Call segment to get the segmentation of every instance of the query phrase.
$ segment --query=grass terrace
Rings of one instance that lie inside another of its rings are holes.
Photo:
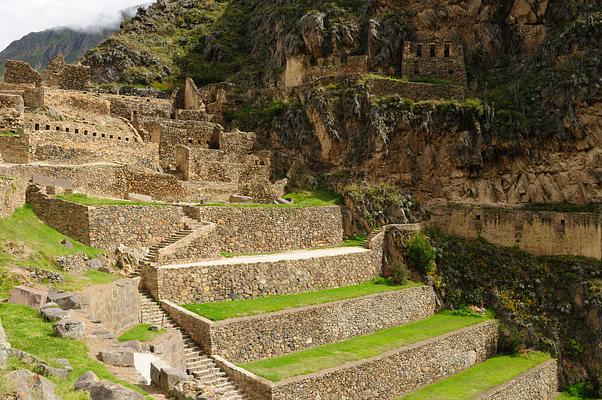
[[[113,375],[109,371],[105,365],[89,357],[86,345],[82,341],[53,337],[51,323],[44,322],[38,312],[26,306],[10,304],[0,304],[0,315],[5,331],[12,346],[36,356],[53,365],[54,360],[63,358],[69,360],[74,369],[68,379],[52,379],[57,386],[57,394],[59,398],[66,400],[84,400],[90,398],[86,392],[77,392],[73,390],[73,385],[78,378],[88,371],[92,371],[101,379],[119,383],[135,390],[140,391],[137,387],[127,383],[121,382]],[[24,366],[12,359],[10,364],[13,369],[23,368]]]
[[[547,353],[534,352],[524,355],[508,355],[495,357],[488,360],[449,378],[432,384],[402,398],[404,400],[469,400],[510,380],[547,361],[551,358]]]
[[[243,203],[233,203],[221,202],[202,204],[198,205],[202,207],[222,207],[245,208],[293,208],[316,207],[322,207],[338,205],[343,205],[343,198],[338,194],[325,191],[304,191],[288,194],[282,197],[285,199],[294,201],[292,205],[281,204]]]
[[[120,342],[137,341],[143,342],[147,342],[151,341],[167,332],[165,328],[161,328],[157,331],[151,330],[151,324],[140,324],[136,326],[125,332],[116,339]]]
[[[21,136],[17,133],[8,131],[0,131],[0,137],[18,137]]]
[[[141,202],[125,200],[115,199],[101,198],[93,197],[77,193],[79,194],[66,194],[54,196],[54,197],[65,201],[79,204],[87,206],[165,206],[165,203],[157,202]]]
[[[321,346],[311,349],[269,359],[256,361],[241,365],[241,367],[257,375],[272,381],[277,382],[288,378],[310,374],[347,363],[370,358],[401,347],[413,344],[481,323],[493,317],[490,313],[485,316],[470,315],[466,316],[458,315],[453,312],[444,312],[427,319],[396,327],[337,343]]]
[[[7,298],[13,286],[19,285],[18,278],[10,272],[10,268],[37,268],[62,273],[55,264],[54,261],[57,257],[79,253],[83,253],[92,258],[102,255],[102,251],[85,245],[68,238],[39,220],[29,205],[17,210],[11,217],[0,220],[0,269],[0,298]],[[88,271],[82,276],[65,275],[65,282],[58,287],[71,291],[80,289],[92,284],[102,284],[111,282],[119,278],[113,275],[96,271]],[[65,239],[70,239],[75,248],[69,249],[60,243]],[[8,242],[12,243],[13,251],[8,249]]]
[[[339,301],[414,287],[421,286],[421,283],[409,282],[404,285],[394,285],[388,279],[380,278],[362,284],[333,289],[295,294],[262,297],[254,299],[183,305],[183,307],[190,311],[213,321],[220,321],[234,318],[258,315],[290,309]]]

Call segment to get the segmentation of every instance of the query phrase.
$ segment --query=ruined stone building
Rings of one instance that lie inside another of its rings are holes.
[[[419,77],[436,80],[448,81],[456,85],[466,86],[466,71],[463,46],[450,41],[432,40],[433,41],[411,42],[405,42],[404,46],[402,66],[403,76],[411,80]]]

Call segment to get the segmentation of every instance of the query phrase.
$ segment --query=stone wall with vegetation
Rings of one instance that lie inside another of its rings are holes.
[[[602,353],[598,350],[602,345],[602,337],[599,333],[602,325],[602,261],[589,258],[562,256],[538,256],[513,248],[496,246],[481,240],[470,240],[454,237],[430,228],[427,232],[437,250],[436,264],[441,274],[440,296],[448,306],[455,307],[472,304],[489,307],[495,310],[497,318],[503,323],[501,349],[511,353],[519,350],[532,348],[550,352],[559,361],[560,381],[562,386],[585,382],[586,389],[594,397],[600,395],[599,390],[602,379]],[[388,251],[387,260],[393,258]]]
[[[331,246],[341,243],[343,239],[343,220],[341,208],[336,206],[328,207],[289,208],[283,207],[257,208],[214,207],[201,206],[190,210],[198,220],[213,222],[217,225],[217,237],[221,242],[221,250],[237,254],[280,251]]]
[[[522,374],[514,379],[487,392],[477,397],[476,400],[513,400],[517,399],[526,400],[550,400],[554,398],[557,393],[558,387],[558,375],[557,364],[555,360],[551,360]]]
[[[382,97],[397,95],[401,97],[411,99],[415,101],[424,101],[436,99],[449,100],[465,100],[467,89],[461,86],[423,83],[413,82],[408,82],[400,80],[383,78],[384,79],[369,79],[367,82],[371,95]]]
[[[379,294],[353,299],[305,307],[248,317],[228,319],[223,321],[213,322],[178,307],[168,306],[169,314],[178,322],[183,321],[186,330],[197,340],[203,340],[201,347],[211,355],[219,355],[235,363],[243,363],[282,355],[329,343],[333,343],[426,318],[434,314],[436,307],[435,293],[431,287],[424,286]]]
[[[154,297],[180,304],[200,303],[233,299],[246,299],[274,295],[305,292],[338,287],[360,283],[378,277],[382,271],[382,253],[383,233],[372,239],[371,250],[348,254],[301,259],[233,264],[228,261],[201,263],[185,266],[168,266],[157,268],[156,282],[148,285],[155,289]]]
[[[27,183],[17,179],[0,176],[0,218],[8,218],[13,214],[15,210],[23,206],[26,201],[26,197]]]
[[[536,212],[513,208],[499,208],[473,207],[466,205],[458,205],[438,209],[433,220],[434,225],[453,235],[469,239],[481,238],[493,244],[510,247],[516,247],[536,254],[547,255],[571,255],[591,257],[602,260],[602,212],[585,213],[575,212]]]
[[[141,318],[140,295],[138,291],[139,279],[123,279],[110,284],[98,286],[91,286],[78,295],[83,310],[88,316],[90,320],[100,320],[104,326],[116,333],[121,333],[134,326],[141,323]]]
[[[488,321],[483,323],[412,345],[393,350],[373,358],[349,363],[334,368],[308,375],[287,379],[277,383],[273,383],[249,373],[242,373],[226,363],[219,363],[228,375],[233,377],[242,388],[253,394],[253,400],[284,400],[288,399],[305,400],[325,399],[336,400],[343,398],[360,400],[369,399],[392,399],[408,393],[420,387],[448,377],[487,359],[496,353],[499,327],[496,321]]]

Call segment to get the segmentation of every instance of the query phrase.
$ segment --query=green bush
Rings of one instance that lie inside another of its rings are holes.
[[[397,262],[391,266],[391,274],[392,272],[391,278],[392,282],[397,285],[401,285],[406,284],[409,278],[409,272],[405,263],[401,262]]]
[[[423,233],[416,233],[410,237],[406,244],[406,257],[411,267],[412,267],[422,274],[426,275],[434,273],[436,266],[435,262],[436,252],[429,240]]]

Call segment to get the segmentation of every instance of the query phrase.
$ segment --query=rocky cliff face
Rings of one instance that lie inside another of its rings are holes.
[[[294,185],[321,184],[339,187],[356,178],[392,182],[424,199],[512,203],[539,202],[592,202],[602,200],[602,102],[600,68],[602,32],[602,1],[522,0],[436,0],[399,2],[387,0],[342,0],[335,2],[312,0],[274,0],[207,2],[192,0],[161,0],[122,25],[121,30],[85,57],[99,80],[146,84],[191,76],[200,84],[229,80],[234,83],[226,112],[230,123],[260,132],[266,145],[280,155],[276,175],[289,175]],[[281,77],[288,57],[304,54],[313,59],[335,56],[367,55],[370,69],[400,74],[403,43],[408,40],[435,37],[459,42],[465,49],[470,95],[482,103],[424,102],[415,104],[393,96],[373,96],[362,79],[349,79],[330,83],[323,81],[292,91],[281,89]],[[271,118],[242,118],[251,111],[265,111]],[[277,113],[271,115],[274,97],[280,105]]]

